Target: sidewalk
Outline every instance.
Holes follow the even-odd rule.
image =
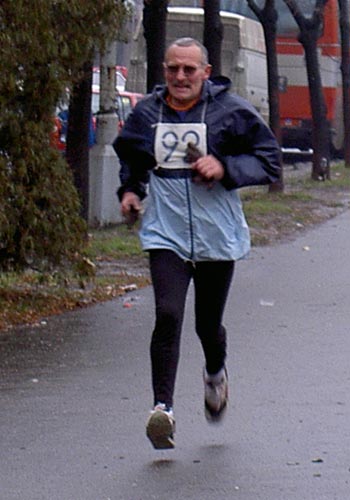
[[[193,330],[193,307],[192,292],[187,306],[175,402],[177,426],[175,451],[155,452],[145,437],[144,423],[151,404],[149,355],[149,338],[153,323],[153,297],[151,287],[127,295],[132,307],[123,307],[123,298],[53,318],[37,328],[25,328],[0,336],[0,462],[0,500],[215,500],[222,499],[257,500],[348,500],[350,493],[350,390],[350,306],[350,215],[348,211],[294,241],[273,247],[255,249],[248,260],[239,263],[229,299],[225,321],[229,334],[230,406],[225,424],[218,427],[208,426],[203,416],[202,354]]]

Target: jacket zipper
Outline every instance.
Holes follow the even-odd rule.
[[[188,209],[189,219],[190,239],[190,260],[193,261],[194,257],[194,243],[193,226],[192,213],[192,209],[190,191],[190,184],[191,180],[188,178],[185,179],[186,183],[186,193]]]

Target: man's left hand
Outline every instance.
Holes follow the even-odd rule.
[[[197,159],[193,164],[192,162],[192,167],[196,172],[194,179],[195,182],[203,182],[208,185],[212,185],[213,181],[220,181],[224,176],[224,167],[214,156],[210,155],[206,155]]]

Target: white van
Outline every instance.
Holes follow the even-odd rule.
[[[224,27],[224,36],[222,46],[222,74],[230,78],[232,82],[232,91],[249,100],[261,114],[267,122],[269,115],[267,73],[266,54],[263,30],[260,23],[252,19],[233,13],[221,11],[221,16]],[[203,8],[179,7],[168,7],[166,44],[180,37],[192,37],[201,41],[203,37],[204,13]],[[146,78],[145,43],[142,31],[140,29],[134,49],[128,77],[128,84],[136,91],[146,93]]]

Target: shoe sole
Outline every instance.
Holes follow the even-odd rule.
[[[155,449],[173,449],[175,445],[173,437],[174,425],[169,418],[164,412],[160,411],[155,411],[150,417],[147,424],[146,430],[146,434]]]
[[[218,411],[214,410],[205,402],[205,416],[208,422],[211,423],[220,423],[224,417],[227,409],[227,400],[224,405]]]
[[[220,423],[225,415],[227,409],[228,403],[229,394],[228,385],[228,380],[227,371],[225,367],[225,377],[226,379],[225,383],[226,385],[225,390],[225,394],[223,402],[221,407],[217,410],[211,407],[205,397],[204,402],[205,417],[209,423]],[[205,376],[204,379],[205,381]]]

